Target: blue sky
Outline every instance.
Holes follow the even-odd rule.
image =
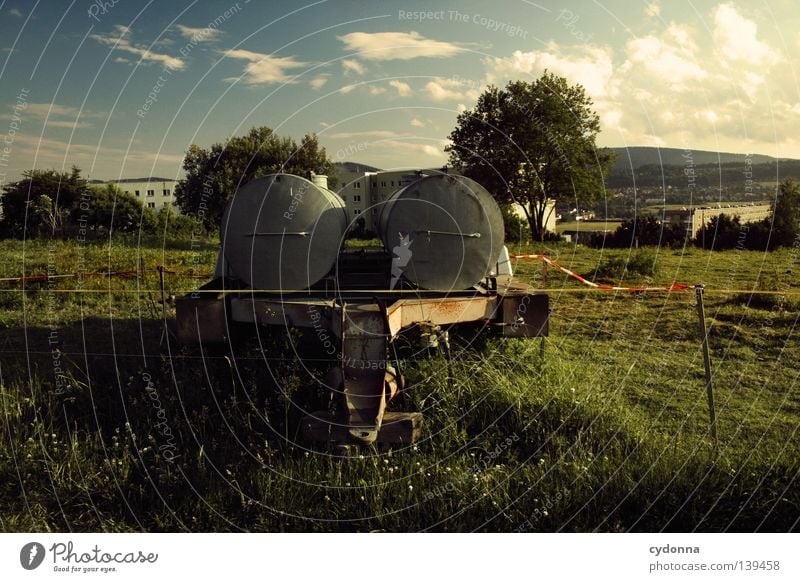
[[[487,83],[502,85],[511,79],[533,80],[546,68],[586,87],[602,120],[601,146],[662,145],[800,158],[800,88],[796,68],[800,55],[800,11],[795,0],[743,1],[529,1],[523,0],[438,2],[333,0],[308,3],[247,0],[150,2],[131,0],[0,1],[0,180],[15,180],[24,169],[78,167],[95,179],[154,175],[178,178],[184,150],[193,142],[206,146],[261,124],[298,139],[306,132],[316,132],[332,159],[357,161],[385,168],[438,166],[447,161],[443,149],[459,111],[471,107]]]

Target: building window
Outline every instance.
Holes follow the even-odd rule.
[[[372,185],[374,189],[375,188],[377,187],[377,181],[373,181]]]
[[[155,208],[155,203],[153,202],[148,202],[147,205],[148,208]]]
[[[361,196],[359,195],[354,195],[353,200],[355,202],[360,202],[361,198]]]
[[[360,182],[355,182],[354,187],[354,188],[359,189],[361,185]]]
[[[147,196],[150,197],[154,197],[155,195],[155,191],[153,190],[147,190]]]
[[[139,190],[135,190],[135,194],[138,198],[140,196],[140,192]],[[126,192],[127,194],[127,191]]]
[[[394,181],[391,181],[391,187],[394,187]]]
[[[168,189],[164,189],[163,192],[163,196],[170,196],[170,190]]]
[[[359,210],[361,209],[354,209],[354,212],[353,210],[354,215],[359,215],[361,211]]]
[[[382,187],[385,187],[386,186],[386,182],[384,181],[381,182]]]

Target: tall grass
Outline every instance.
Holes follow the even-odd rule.
[[[399,357],[410,386],[393,408],[424,412],[428,435],[416,445],[389,450],[367,447],[344,459],[327,447],[302,442],[298,422],[305,412],[333,407],[329,390],[322,385],[327,363],[303,351],[301,340],[277,330],[223,348],[178,346],[161,319],[161,305],[144,290],[155,287],[154,278],[101,280],[87,285],[114,290],[114,294],[65,294],[51,302],[47,290],[6,286],[1,295],[6,306],[0,331],[3,441],[0,447],[0,528],[6,531],[518,531],[785,531],[797,527],[800,505],[798,438],[800,407],[794,370],[800,362],[794,343],[796,312],[750,310],[709,293],[707,309],[715,369],[720,442],[710,440],[692,295],[629,296],[558,293],[573,284],[551,272],[552,326],[543,359],[538,341],[489,337],[477,348],[468,334],[453,337],[452,355],[421,355],[399,346]],[[661,281],[706,279],[710,289],[729,280],[735,256],[725,254],[711,267],[699,250],[659,256]],[[86,256],[102,264],[136,264],[136,257],[187,267],[197,260],[192,250],[120,247],[86,249]],[[584,274],[606,258],[592,251],[556,246],[552,255]],[[64,377],[57,382],[50,339],[54,323]],[[58,248],[64,270],[73,268],[79,253],[68,245]],[[757,279],[749,261],[736,261],[736,276]],[[171,294],[197,282],[176,276],[168,279]],[[213,267],[213,244],[201,252],[202,268]],[[9,248],[4,269],[19,262],[18,248]],[[519,267],[522,279],[535,279],[536,265]],[[26,262],[33,269],[47,266],[37,255]],[[777,265],[789,257],[770,256]]]

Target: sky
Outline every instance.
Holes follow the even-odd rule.
[[[800,12],[796,0],[733,1],[679,0],[630,0],[364,1],[152,0],[0,0],[0,183],[18,179],[24,170],[79,166],[85,175],[100,180],[149,176],[180,178],[183,154],[192,142],[206,147],[263,124],[297,140],[314,131],[334,161],[356,161],[385,169],[441,166],[448,160],[444,149],[459,112],[472,107],[487,84],[502,86],[511,80],[535,80],[546,69],[584,86],[601,120],[600,146],[662,146],[800,158]]]

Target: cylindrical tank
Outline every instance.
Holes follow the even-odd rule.
[[[239,188],[229,203],[223,217],[221,232],[224,258],[232,272],[253,289],[284,290],[306,289],[312,286],[328,273],[334,265],[347,228],[347,219],[344,202],[338,195],[303,178],[287,174],[273,174],[252,181]]]
[[[457,175],[434,175],[423,177],[394,193],[386,202],[379,217],[378,230],[386,249],[394,256],[392,266],[392,286],[401,273],[407,279],[421,288],[439,290],[464,290],[478,282],[494,268],[504,244],[504,226],[500,209],[486,189],[471,179]]]

